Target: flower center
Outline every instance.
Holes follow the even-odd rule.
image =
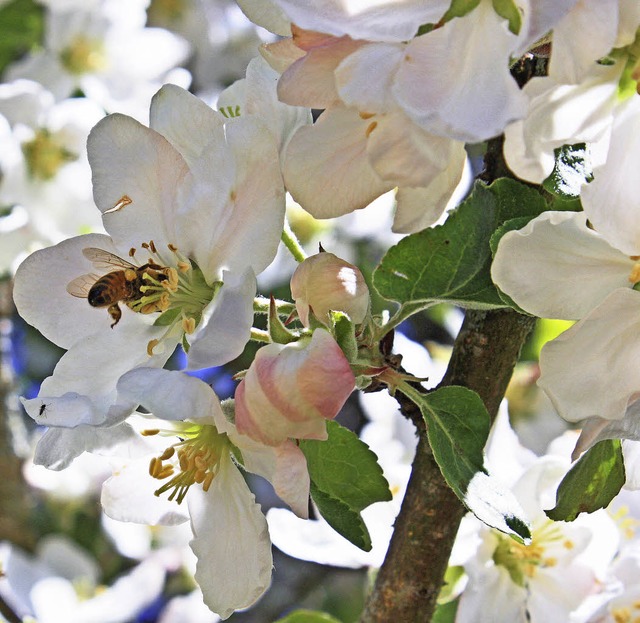
[[[187,353],[190,346],[185,336],[193,333],[201,321],[203,309],[211,302],[222,285],[222,282],[207,283],[201,270],[195,263],[180,253],[174,245],[168,245],[171,257],[164,257],[152,242],[140,245],[152,254],[142,275],[144,283],[139,288],[139,297],[126,304],[133,310],[141,313],[162,312],[155,322],[153,326],[166,326],[167,330],[161,338],[150,341],[147,349],[150,356],[157,344],[170,335],[182,334],[182,345]],[[134,257],[136,250],[132,249],[129,254]]]
[[[81,34],[65,48],[60,53],[60,61],[70,74],[81,75],[87,73],[93,73],[105,69],[107,65],[102,42],[97,40],[93,40],[88,38]]]
[[[78,156],[65,148],[48,129],[40,128],[35,134],[32,140],[22,144],[22,150],[26,160],[28,170],[31,177],[37,179],[45,181],[51,180],[55,176],[62,165],[69,162],[76,160]]]
[[[524,545],[504,535],[496,533],[498,544],[493,554],[493,560],[495,564],[504,567],[508,572],[513,582],[519,586],[524,587],[529,579],[534,577],[539,568],[554,567],[557,563],[557,558],[546,555],[546,549],[551,545],[564,540],[563,545],[568,551],[574,547],[573,542],[563,536],[561,529],[551,521],[546,521],[532,532],[532,541],[530,545]]]
[[[157,497],[170,491],[169,500],[174,500],[180,505],[192,484],[201,484],[206,493],[219,470],[221,457],[230,452],[231,446],[226,434],[219,433],[214,425],[200,425],[186,422],[178,424],[178,430],[170,431],[171,435],[178,435],[181,440],[170,446],[160,455],[151,459],[149,466],[149,474],[154,478],[160,480],[170,479],[154,492]],[[142,432],[146,435],[152,435],[161,432],[156,429]]]

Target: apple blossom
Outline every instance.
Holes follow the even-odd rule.
[[[283,171],[287,188],[297,202],[316,218],[329,218],[363,208],[379,196],[398,186],[394,231],[406,233],[431,225],[440,217],[461,179],[466,161],[463,143],[435,135],[415,125],[399,107],[389,89],[402,57],[402,44],[385,44],[341,38],[295,29],[295,38],[266,46],[264,54],[271,65],[284,72],[278,84],[278,95],[285,103],[326,109],[314,125],[299,128],[287,147]],[[376,82],[368,79],[375,64]],[[330,186],[323,182],[328,177],[336,181]]]
[[[331,311],[345,312],[355,325],[363,322],[369,308],[369,290],[359,269],[331,253],[321,252],[306,259],[298,265],[291,279],[291,291],[301,323],[308,328],[310,311],[321,322],[326,325]]]
[[[163,83],[169,81],[169,72],[187,57],[189,47],[185,41],[166,30],[145,27],[147,0],[100,0],[95,2],[71,3],[51,3],[46,12],[46,29],[44,49],[33,51],[24,58],[12,64],[6,71],[9,78],[26,78],[39,82],[53,93],[57,100],[69,97],[78,89],[110,112],[125,112],[143,121],[150,97]],[[186,87],[189,81],[184,71],[175,76]]]
[[[259,349],[250,367],[235,392],[236,424],[239,431],[265,444],[277,446],[288,438],[303,439],[327,439],[325,420],[335,417],[355,387],[355,377],[344,354],[329,332],[318,328],[310,338],[306,337],[289,344],[269,344]]]
[[[55,103],[52,94],[37,83],[27,80],[17,81],[0,85],[0,118],[8,124],[1,129],[3,149],[0,158],[2,177],[0,184],[0,206],[21,206],[28,219],[25,226],[23,245],[16,250],[25,253],[30,245],[52,244],[73,235],[89,231],[102,231],[100,215],[93,207],[89,164],[86,157],[85,144],[90,130],[105,114],[96,103],[84,98],[72,98]],[[18,233],[8,228],[11,233],[2,234],[3,253],[9,256],[3,263],[8,263],[17,257],[16,251],[10,256],[8,250]]]
[[[95,234],[76,237],[33,254],[21,265],[16,276],[14,298],[21,315],[55,343],[68,350],[41,388],[39,398],[24,402],[29,413],[40,423],[64,428],[68,437],[79,437],[66,451],[67,462],[79,452],[103,443],[89,438],[107,431],[88,431],[86,427],[117,425],[136,406],[126,402],[117,406],[115,387],[118,377],[138,365],[162,366],[180,342],[188,352],[188,367],[197,368],[221,364],[238,356],[249,338],[253,317],[255,274],[264,269],[276,253],[284,212],[284,195],[275,139],[256,116],[245,116],[227,123],[225,118],[179,87],[169,85],[160,90],[152,102],[150,129],[123,115],[113,114],[98,124],[89,137],[88,152],[93,174],[94,197],[110,236]],[[126,283],[135,283],[135,294],[120,298],[123,309],[110,307],[111,314],[79,297],[104,274],[119,270]],[[63,435],[61,428],[44,436],[35,460],[42,463],[48,436]]]
[[[640,345],[637,338],[640,295],[634,288],[640,280],[636,255],[630,256],[624,244],[630,233],[612,226],[608,235],[602,234],[587,225],[588,213],[545,212],[520,230],[507,233],[499,243],[492,268],[492,276],[496,284],[525,310],[538,316],[580,321],[560,336],[543,347],[540,358],[541,376],[538,383],[549,396],[560,415],[572,422],[594,417],[610,420],[622,420],[627,408],[640,394],[640,386],[634,376],[627,373],[634,365]]]
[[[568,458],[556,456],[537,457],[520,445],[509,425],[505,409],[492,433],[487,446],[488,461],[496,472],[504,475],[532,523],[532,542],[527,546],[481,524],[475,517],[467,516],[463,521],[458,536],[468,548],[463,552],[458,545],[454,546],[455,562],[463,564],[468,578],[457,609],[456,623],[502,621],[518,622],[573,621],[572,615],[590,595],[602,591],[607,568],[618,547],[619,535],[616,525],[604,510],[581,516],[572,523],[554,522],[546,517],[544,510],[553,506],[557,485],[569,467]]]
[[[152,524],[174,524],[190,519],[194,539],[189,543],[198,560],[195,575],[209,608],[225,619],[236,609],[247,607],[256,601],[269,585],[272,563],[267,524],[235,461],[241,462],[244,468],[268,478],[274,485],[276,491],[300,516],[307,517],[310,483],[304,455],[292,441],[286,441],[277,447],[267,447],[239,433],[231,422],[227,420],[215,393],[202,381],[179,372],[141,368],[125,374],[118,383],[119,391],[152,411],[155,416],[167,421],[142,419],[143,432],[156,448],[150,462],[148,458],[122,464],[103,488],[102,503],[107,514],[114,519]],[[180,504],[184,499],[189,509],[183,510]],[[154,480],[165,481],[160,487]]]

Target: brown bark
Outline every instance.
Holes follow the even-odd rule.
[[[426,623],[432,618],[460,521],[466,510],[445,482],[428,445],[425,428],[417,407],[407,399],[400,398],[403,412],[418,424],[419,440],[411,476],[387,555],[361,618],[361,623]],[[533,326],[535,320],[510,311],[475,311],[469,310],[456,341],[449,366],[441,385],[461,385],[477,391],[494,420],[523,343]]]

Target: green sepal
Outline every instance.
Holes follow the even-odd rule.
[[[591,513],[602,508],[606,508],[614,497],[618,494],[626,479],[621,443],[618,439],[599,441],[583,455],[572,467],[559,485],[556,495],[556,506],[552,509],[545,511],[549,518],[556,521],[573,521],[581,512]]]
[[[446,22],[454,18],[464,17],[476,8],[480,4],[480,0],[452,0],[451,4],[441,21]]]
[[[298,341],[300,337],[299,335],[288,330],[280,319],[276,303],[274,297],[271,295],[270,302],[268,320],[268,332],[272,342],[280,344],[286,344]]]
[[[495,12],[501,17],[507,20],[509,25],[509,30],[512,34],[517,35],[519,34],[522,26],[522,15],[514,0],[493,0],[492,2]]]
[[[358,346],[355,334],[355,326],[347,315],[339,312],[332,312],[334,323],[334,336],[336,341],[345,355],[346,359],[351,363],[357,360],[358,353]]]

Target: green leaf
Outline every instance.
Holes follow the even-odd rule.
[[[388,251],[373,275],[373,283],[378,292],[387,299],[400,303],[401,307],[397,315],[404,318],[436,303],[446,302],[464,307],[487,309],[506,307],[490,278],[491,255],[490,240],[495,230],[508,220],[520,217],[535,217],[548,207],[541,195],[535,190],[526,185],[511,179],[501,178],[489,186],[477,182],[471,195],[452,213],[443,225],[421,231],[406,237]]]
[[[553,171],[543,183],[543,187],[551,193],[566,201],[576,201],[579,197],[582,186],[593,179],[592,169],[588,152],[584,143],[572,145],[565,145],[555,150],[555,163]]]
[[[522,23],[522,16],[520,11],[514,0],[493,0],[493,7],[497,14],[507,20],[509,25],[509,29],[513,34],[518,35],[521,29]]]
[[[350,507],[345,503],[338,499],[322,491],[312,482],[311,485],[311,496],[322,516],[333,529],[352,543],[364,551],[370,551],[372,547],[370,535],[366,526],[359,512]]]
[[[278,619],[276,623],[341,623],[339,620],[326,613],[315,611],[301,609],[293,612],[281,619]]]
[[[327,421],[328,439],[325,441],[311,440],[300,440],[300,447],[306,458],[311,480],[311,494],[322,515],[334,529],[357,546],[368,552],[371,547],[370,537],[359,512],[374,502],[391,500],[392,495],[376,456],[354,433],[332,421]]]
[[[427,424],[428,439],[435,458],[447,483],[470,511],[486,524],[523,541],[530,539],[528,523],[518,502],[509,489],[487,474],[484,464],[484,449],[490,428],[490,417],[480,397],[474,392],[464,387],[448,386],[427,394],[407,390],[402,386],[398,388],[418,405]]]
[[[356,338],[354,325],[347,315],[340,312],[332,312],[334,324],[335,339],[349,362],[352,363],[356,361],[358,354],[358,346]]]
[[[9,63],[17,59],[42,41],[44,29],[44,8],[31,0],[15,0],[0,8],[0,72],[2,72]]]
[[[556,521],[573,521],[582,512],[590,513],[608,506],[611,501],[618,493],[625,482],[625,471],[620,439],[600,441],[582,456],[564,477],[557,491],[556,498],[556,505],[553,509],[545,511],[548,517]]]
[[[431,623],[455,623],[458,605],[458,600],[450,601],[443,604],[438,603],[434,614]]]
[[[354,433],[332,421],[327,421],[328,438],[326,441],[310,440],[300,440],[300,447],[306,458],[311,479],[318,489],[346,503],[349,507],[359,511],[375,502],[391,500],[392,496],[386,479],[378,463],[376,454]]]
[[[441,21],[445,22],[457,17],[463,17],[479,6],[480,0],[452,0],[451,5]]]

